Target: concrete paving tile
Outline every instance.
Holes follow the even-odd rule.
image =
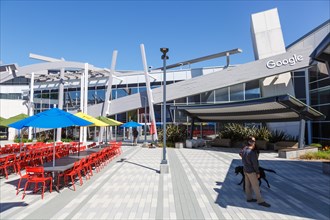
[[[168,154],[173,151],[178,159],[169,158],[170,171],[178,166],[182,166],[182,173],[178,174],[163,175],[163,185],[159,185],[162,176],[158,172],[162,153],[162,148],[150,149],[135,147],[123,146],[123,154],[93,176],[81,186],[77,185],[77,191],[73,193],[72,188],[63,188],[61,192],[45,193],[45,197],[42,201],[39,195],[27,195],[22,202],[21,197],[22,193],[15,197],[15,189],[18,176],[10,175],[8,180],[0,179],[0,196],[1,204],[0,219],[117,219],[156,219],[157,209],[162,210],[162,219],[194,219],[196,215],[191,215],[197,208],[201,209],[201,218],[208,219],[219,219],[219,213],[225,219],[330,219],[330,177],[320,173],[321,164],[294,160],[285,160],[277,158],[277,154],[272,152],[262,152],[260,156],[260,166],[276,170],[277,174],[266,173],[271,186],[270,190],[263,181],[261,186],[262,194],[267,202],[271,204],[271,208],[260,207],[256,204],[246,204],[242,186],[237,185],[241,177],[234,175],[234,167],[241,164],[237,149],[219,148],[189,149],[169,149]],[[186,215],[182,215],[182,207],[190,213]],[[188,205],[183,201],[190,201]],[[161,190],[162,196],[158,196]],[[39,214],[38,210],[44,211]]]

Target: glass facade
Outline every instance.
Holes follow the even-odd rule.
[[[295,97],[306,104],[307,104],[306,99],[306,90],[305,75],[305,71],[296,71],[292,73],[292,79],[294,87],[295,95]]]
[[[30,83],[30,79],[26,78],[23,76],[19,77],[17,77],[15,78],[2,83],[0,84],[5,85],[29,85]]]
[[[310,101],[310,106],[327,116],[327,118],[323,121],[317,121],[311,122],[312,130],[312,142],[317,143],[321,143],[325,144],[330,145],[330,78],[329,73],[323,73],[316,67],[318,66],[314,66],[309,69],[309,87],[310,91],[309,95]]]
[[[233,101],[241,101],[261,97],[259,84],[259,80],[252,81],[218,89],[205,92],[191,96],[181,98],[167,102],[167,111],[166,115],[168,123],[186,123],[190,122],[190,118],[181,111],[170,110],[170,105],[212,104]],[[34,91],[34,108],[35,114],[53,107],[54,104],[58,105],[58,90],[50,90],[44,89]],[[111,100],[147,91],[145,83],[134,83],[132,84],[125,84],[115,85],[112,87]],[[63,109],[70,111],[79,109],[80,105],[80,87],[75,88],[64,88]],[[104,102],[106,90],[105,86],[95,86],[89,87],[88,94],[88,105],[92,105]],[[114,116],[115,119],[122,122],[133,120],[144,124],[144,108],[142,108],[123,113],[121,113]],[[208,123],[198,124],[196,130],[200,131],[203,126],[204,134],[212,132],[215,133],[215,124],[209,125]],[[162,112],[163,110],[162,103],[154,106],[155,116],[156,122],[162,122]],[[153,82],[151,87],[156,88],[161,86],[161,82]],[[175,82],[171,81],[166,83],[170,84]],[[118,133],[122,132],[119,128]],[[150,121],[147,118],[147,123]]]

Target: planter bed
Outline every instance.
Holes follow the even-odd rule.
[[[310,147],[306,147],[302,149],[298,149],[288,148],[280,149],[278,152],[278,157],[281,158],[291,159],[298,158],[303,155],[310,152],[318,152],[318,148]]]
[[[293,149],[291,148],[296,149],[298,149],[298,142],[284,141],[279,141],[281,142],[276,142],[274,146],[274,150],[278,150],[290,148]]]

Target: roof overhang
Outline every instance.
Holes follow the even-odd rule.
[[[195,121],[208,122],[214,122],[218,121],[225,122],[275,122],[298,121],[302,119],[307,120],[325,120],[325,115],[308,106],[297,99],[289,95],[281,95],[279,96],[261,98],[244,101],[215,104],[213,104],[177,106],[171,106],[171,109],[175,109],[183,111],[189,116],[195,119]]]
[[[327,34],[327,35],[322,41],[316,48],[313,52],[311,56],[313,59],[322,62],[329,62],[330,58],[330,33]]]

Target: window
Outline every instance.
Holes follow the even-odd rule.
[[[304,77],[295,77],[294,80],[294,84],[295,96],[299,99],[304,99],[306,98],[306,94],[305,79]]]
[[[201,94],[201,104],[206,103],[214,103],[214,91],[213,90],[211,91],[206,92],[202,93]]]
[[[113,100],[117,98],[117,89],[115,89],[113,88],[111,92],[111,98],[109,99]],[[105,99],[105,98],[104,97],[104,99]]]
[[[147,90],[145,86],[141,86],[143,87],[139,87],[139,93],[141,93]]]
[[[318,136],[322,136],[322,137],[330,139],[329,133],[330,129],[330,122],[322,122],[324,123],[320,123],[320,128],[321,134]]]
[[[324,105],[318,106],[316,109],[325,115],[328,116],[330,115],[330,103],[326,105]],[[329,129],[329,133],[330,135],[330,131]],[[327,120],[329,120],[328,118]]]
[[[235,101],[244,100],[244,88],[243,84],[240,84],[232,86],[230,88],[230,101]]]
[[[228,91],[228,87],[224,88],[218,89],[215,90],[215,102],[228,102],[229,100]]]
[[[0,99],[20,99],[22,98],[22,94],[20,93],[0,93]]]
[[[200,95],[199,94],[197,95],[189,96],[188,99],[188,103],[191,104],[200,104]]]
[[[175,122],[187,122],[187,116],[185,112],[183,111],[175,110],[174,112],[175,118]]]
[[[175,100],[175,104],[186,104],[187,102],[186,103],[186,98],[184,97],[185,98],[180,98]]]
[[[245,98],[246,100],[250,99],[259,98],[261,94],[259,84],[259,80],[253,80],[255,81],[246,82],[245,89]]]
[[[122,97],[127,96],[127,93],[125,89],[117,89],[117,99]]]

